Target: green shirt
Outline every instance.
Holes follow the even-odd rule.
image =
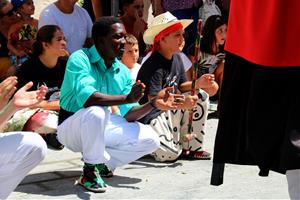
[[[113,95],[122,95],[129,94],[132,87],[131,75],[129,69],[117,59],[114,60],[112,65],[108,70],[103,59],[99,54],[95,46],[93,46],[88,49],[84,48],[73,53],[71,55],[67,63],[66,70],[62,86],[61,88],[60,105],[64,110],[71,112],[75,112],[82,108],[87,100],[93,93],[98,92]],[[134,107],[140,105],[137,103],[133,103],[129,104],[118,105],[121,115],[123,116]]]

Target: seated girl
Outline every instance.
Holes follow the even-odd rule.
[[[225,21],[221,16],[217,15],[211,15],[206,21],[203,28],[202,33],[202,37],[200,49],[202,54],[201,59],[200,75],[207,73],[215,74],[215,80],[218,84],[220,89],[221,88],[223,76],[225,54],[224,53],[224,46],[226,39],[227,29],[227,25]]]
[[[31,107],[31,110],[26,111],[28,114],[29,119],[25,120],[20,120],[12,119],[15,129],[18,123],[18,127],[24,130],[28,130],[40,133],[41,134],[47,134],[44,138],[48,144],[57,149],[63,148],[56,139],[57,116],[57,112],[60,108],[59,103],[59,93],[65,71],[66,59],[61,58],[68,55],[66,48],[66,42],[62,31],[57,25],[47,25],[40,28],[37,34],[36,42],[33,45],[33,56],[22,64],[17,74],[18,80],[18,88],[30,81],[34,83],[32,89],[35,90],[43,85],[48,87],[48,91],[45,100]],[[47,120],[40,122],[44,116]],[[27,116],[23,112],[20,116]],[[24,121],[27,123],[24,125]]]

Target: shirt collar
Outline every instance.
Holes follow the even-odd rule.
[[[99,66],[106,66],[104,60],[99,54],[94,44],[93,46],[88,49],[88,50],[90,54],[90,58],[89,58],[91,63],[93,64],[98,63],[101,65]],[[119,70],[120,66],[119,62],[121,62],[116,58],[115,58],[112,64],[111,70],[115,71]]]

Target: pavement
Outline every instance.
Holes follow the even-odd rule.
[[[220,186],[210,186],[210,179],[212,164],[211,160],[197,160],[192,161],[184,160],[178,160],[172,163],[163,163],[155,162],[151,157],[144,157],[134,162],[117,169],[114,173],[114,177],[104,179],[108,186],[108,190],[104,193],[93,193],[87,191],[79,185],[74,185],[82,170],[81,154],[71,152],[65,148],[61,151],[48,150],[48,154],[45,160],[28,175],[10,196],[9,199],[288,199],[287,185],[285,176],[270,171],[269,177],[258,177],[258,167],[253,166],[225,165],[224,183]],[[208,129],[204,146],[207,151],[213,153],[213,147],[218,119],[208,119]]]

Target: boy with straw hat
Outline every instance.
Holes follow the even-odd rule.
[[[161,144],[159,149],[153,153],[155,159],[159,161],[172,161],[177,159],[181,154],[186,156],[189,159],[210,159],[210,154],[202,149],[203,141],[203,137],[205,133],[205,129],[207,114],[208,98],[208,94],[199,88],[206,89],[218,89],[214,80],[214,76],[210,74],[205,74],[196,80],[196,89],[199,90],[198,95],[189,95],[191,88],[192,82],[187,80],[181,58],[178,54],[184,42],[184,29],[193,22],[189,19],[179,20],[170,13],[167,12],[155,17],[152,23],[144,34],[144,42],[153,46],[152,53],[142,66],[138,74],[137,80],[144,82],[146,86],[145,95],[141,98],[140,103],[144,103],[155,97],[160,90],[166,87],[173,87],[173,93],[186,93],[183,104],[177,107],[179,109],[166,108],[164,112],[156,108],[139,121],[145,124],[149,124],[153,127],[160,137]],[[188,110],[196,107],[194,114],[193,127],[193,140],[185,142],[181,138],[187,133],[188,127]],[[187,156],[184,152],[190,152]]]

